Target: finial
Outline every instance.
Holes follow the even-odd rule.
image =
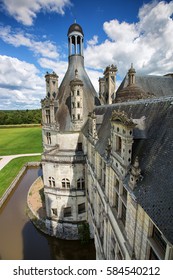
[[[133,63],[131,63],[131,67],[128,72],[129,82],[128,86],[131,86],[135,84],[135,75],[136,71],[135,70],[133,67]]]

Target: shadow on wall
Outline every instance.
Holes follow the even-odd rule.
[[[52,237],[45,234],[36,229],[36,227],[29,221],[24,227],[22,232],[23,240],[23,259],[26,260],[95,260],[95,250],[94,245],[92,241],[88,244],[83,244],[79,241],[62,240],[55,237]]]

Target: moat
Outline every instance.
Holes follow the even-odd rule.
[[[41,175],[41,170],[37,168],[29,168],[26,172],[23,177],[9,197],[4,205],[0,210],[0,259],[5,260],[56,260],[90,260],[95,259],[95,249],[92,240],[90,244],[84,245],[79,241],[62,240],[52,237],[46,235],[39,231],[32,223],[27,215],[26,210],[27,206],[26,203],[28,190],[37,177]]]

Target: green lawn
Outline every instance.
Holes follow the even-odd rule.
[[[6,128],[0,129],[0,155],[12,155],[19,154],[34,153],[38,153],[42,152],[42,132],[41,134],[42,128],[40,127],[29,127],[25,128],[21,127],[23,128]]]
[[[14,179],[16,177],[20,170],[26,162],[30,162],[39,161],[41,160],[41,156],[33,156],[31,157],[21,157],[14,159],[7,164],[0,172],[0,197],[2,196],[5,191],[9,186]]]

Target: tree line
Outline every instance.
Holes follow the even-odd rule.
[[[41,109],[30,110],[26,109],[28,110],[13,110],[5,111],[7,110],[1,111],[0,112],[0,125],[5,125],[22,124],[41,124]]]

